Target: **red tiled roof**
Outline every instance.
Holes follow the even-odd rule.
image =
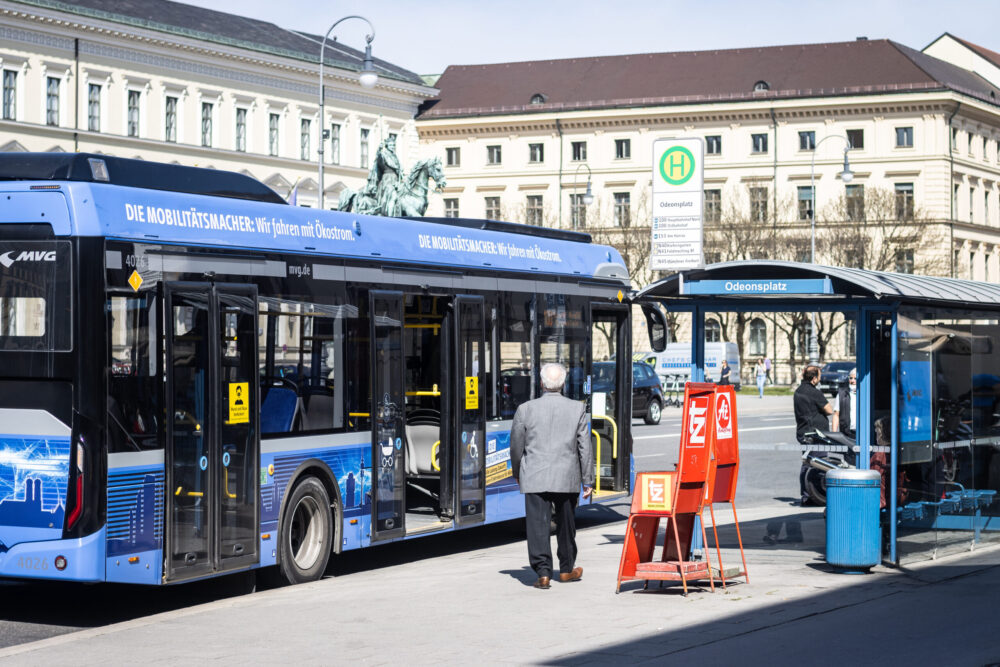
[[[920,91],[950,88],[990,101],[1000,102],[1000,92],[979,76],[889,40],[860,40],[849,42],[690,52],[642,54],[448,67],[437,82],[439,97],[425,104],[420,119],[622,107],[637,107],[697,103]],[[766,82],[768,90],[754,93],[755,83]],[[529,103],[536,93],[545,97],[542,104]]]

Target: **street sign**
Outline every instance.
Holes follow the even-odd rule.
[[[701,138],[657,139],[653,145],[652,184],[653,182],[650,269],[655,270],[685,270],[704,266],[703,251],[703,230],[704,144]]]

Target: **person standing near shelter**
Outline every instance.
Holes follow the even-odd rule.
[[[534,588],[549,589],[553,566],[550,537],[551,504],[555,504],[560,582],[579,581],[584,569],[576,566],[575,513],[582,484],[584,498],[590,497],[595,479],[594,462],[590,439],[589,420],[584,403],[561,396],[567,373],[565,367],[554,362],[542,365],[540,373],[544,394],[539,398],[520,404],[515,413],[511,429],[510,453],[513,475],[524,495],[529,563],[537,577]]]
[[[793,398],[794,411],[796,422],[796,437],[799,443],[808,445],[813,444],[813,440],[807,433],[814,430],[829,431],[829,421],[828,416],[833,413],[833,409],[822,392],[816,387],[820,378],[820,367],[813,365],[807,365],[803,371],[801,383],[794,393]],[[805,488],[805,477],[810,465],[804,462],[800,470],[800,488],[801,502],[804,506],[810,501]],[[827,452],[810,452],[811,455],[825,457]]]
[[[726,385],[730,384],[731,369],[728,364],[727,360],[723,359],[721,362],[720,375],[718,384],[722,385]]]
[[[769,357],[764,357],[764,364],[767,383],[768,382],[773,384],[773,381],[771,377],[771,373],[772,363]]]
[[[755,368],[755,379],[759,394],[759,398],[762,399],[764,395],[764,388],[766,380],[766,371],[763,359],[758,358]]]

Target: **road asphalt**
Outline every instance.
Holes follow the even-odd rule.
[[[524,543],[509,525],[504,539],[468,540],[456,535],[423,538],[428,546],[397,544],[339,557],[348,565],[330,568],[336,575],[311,584],[267,590],[63,635],[0,650],[4,665],[269,663],[324,664],[530,664],[563,665],[637,663],[840,665],[846,664],[985,665],[1000,662],[995,596],[1000,587],[1000,549],[992,547],[897,569],[877,566],[867,575],[838,574],[824,562],[825,526],[822,509],[795,507],[776,502],[739,513],[750,576],[711,592],[706,582],[684,597],[678,584],[644,590],[641,582],[630,582],[614,593],[628,506],[580,508],[578,539],[582,581],[553,584],[550,590],[534,590]],[[733,527],[721,521],[730,511],[720,509],[720,535],[726,569],[740,563]],[[777,545],[764,543],[768,523],[785,528]],[[503,526],[470,530],[498,532]]]

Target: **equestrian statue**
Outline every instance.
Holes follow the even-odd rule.
[[[405,179],[395,149],[395,137],[390,137],[383,141],[377,152],[365,186],[359,190],[345,189],[340,196],[338,206],[339,211],[394,217],[416,217],[423,216],[428,206],[429,180],[435,181],[435,192],[440,192],[446,185],[440,158],[436,157],[418,162]]]

